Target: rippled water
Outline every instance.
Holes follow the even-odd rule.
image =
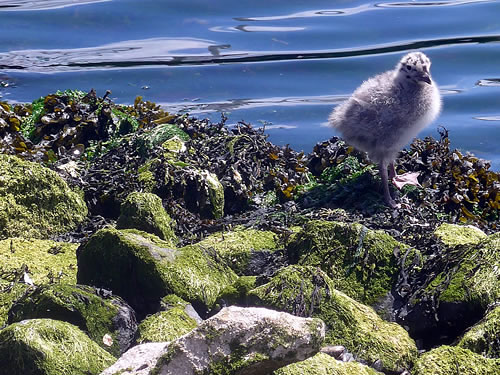
[[[0,1],[0,96],[11,102],[29,101],[58,89],[75,88],[86,90],[94,88],[102,95],[109,88],[116,102],[132,103],[137,94],[175,110],[219,119],[221,110],[228,114],[230,124],[243,120],[259,126],[265,125],[272,141],[309,152],[315,143],[335,134],[324,125],[333,106],[346,98],[365,79],[374,74],[392,68],[403,54],[410,50],[421,49],[431,58],[433,77],[440,86],[445,107],[438,121],[419,134],[437,136],[437,125],[449,128],[452,145],[492,161],[493,169],[500,170],[500,7],[500,1],[399,1],[395,2],[259,0],[244,2],[229,1],[185,0],[181,1],[135,0],[71,1],[67,0],[27,1]]]

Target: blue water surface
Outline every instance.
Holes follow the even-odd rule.
[[[335,135],[333,130],[325,126],[328,115],[334,106],[349,96],[364,79],[393,67],[405,52],[419,49],[432,59],[431,71],[443,94],[444,108],[438,120],[420,133],[420,137],[437,135],[438,125],[449,129],[452,146],[492,161],[492,168],[500,171],[500,0],[408,1],[330,1],[256,0],[245,2],[222,0],[134,0],[74,1],[66,0],[29,1],[0,1],[0,97],[10,102],[27,102],[60,89],[96,89],[101,96],[109,89],[115,102],[130,104],[138,95],[158,103],[170,110],[218,120],[223,111],[231,124],[243,121],[265,127],[271,141],[280,145],[290,144],[294,149],[309,152],[316,143]]]

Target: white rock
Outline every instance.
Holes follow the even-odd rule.
[[[268,374],[277,369],[291,363],[304,360],[318,352],[325,335],[325,324],[319,319],[297,317],[290,314],[263,308],[245,308],[233,306],[223,309],[216,315],[200,324],[197,328],[173,342],[160,344],[162,347],[143,348],[146,344],[133,348],[126,353],[111,367],[100,375],[110,375],[119,371],[123,374],[145,375],[150,373],[154,365],[155,375],[191,375],[213,372],[214,368],[232,367],[232,372],[248,375]],[[141,362],[140,357],[145,356]]]

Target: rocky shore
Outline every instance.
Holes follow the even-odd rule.
[[[118,105],[94,92],[68,91],[51,94],[25,105],[0,103],[0,375],[33,374],[272,374],[276,375],[321,374],[369,374],[460,375],[500,373],[500,174],[489,169],[488,162],[451,148],[447,130],[442,128],[440,139],[417,140],[397,158],[397,172],[418,172],[422,188],[406,187],[396,193],[401,209],[393,210],[384,205],[376,168],[365,157],[336,137],[317,144],[309,155],[269,143],[264,131],[245,123],[227,127],[223,115],[219,124],[175,114],[137,97],[133,106]]]

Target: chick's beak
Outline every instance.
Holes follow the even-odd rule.
[[[418,81],[420,81],[424,82],[428,84],[432,84],[432,82],[429,75],[425,74],[422,75],[417,78]]]

